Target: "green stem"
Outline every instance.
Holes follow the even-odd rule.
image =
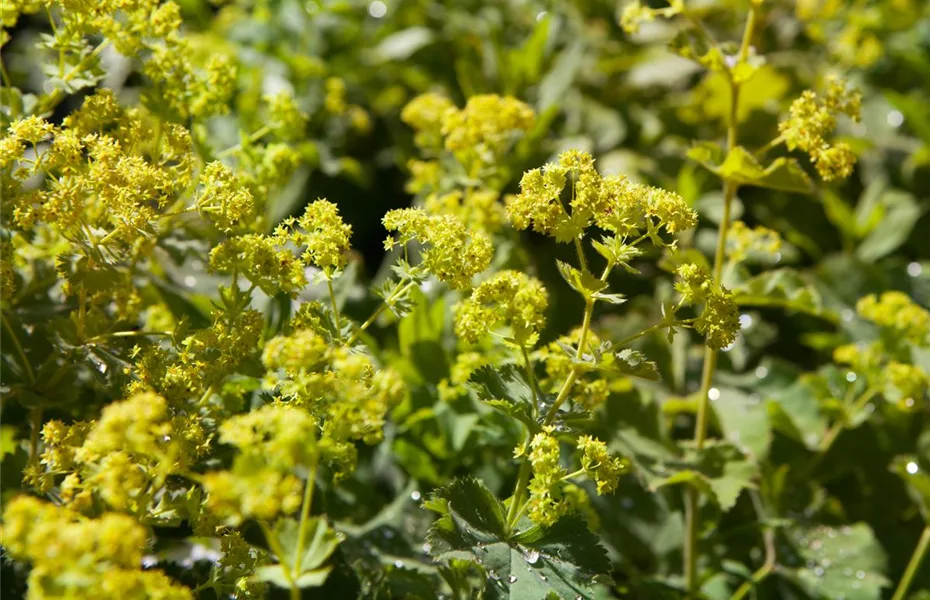
[[[37,405],[32,409],[30,419],[31,424],[30,445],[29,464],[35,464],[38,460],[38,452],[40,432],[42,427],[42,418],[43,410],[41,405]]]
[[[307,480],[305,487],[298,530],[298,534],[295,561],[293,567],[293,572],[295,579],[300,577],[301,571],[301,565],[303,561],[303,554],[307,523],[309,519],[316,473],[316,461],[315,459],[309,471]],[[299,596],[299,587],[298,589],[298,598]]]
[[[580,237],[575,236],[574,241],[575,248],[579,259],[580,265],[583,271],[588,271],[588,267],[587,262],[584,255],[583,248]]]
[[[561,477],[560,481],[566,481],[579,476],[585,475],[587,471],[583,467],[573,472],[565,475]]]
[[[525,346],[521,344],[521,351],[524,359],[524,363],[529,385],[531,390],[533,402],[533,412],[534,418],[538,411],[538,402],[537,385],[535,379],[535,375],[533,371],[533,367],[527,350]]]
[[[171,337],[172,333],[166,332],[157,332],[143,331],[121,331],[97,335],[87,339],[84,343],[87,344],[92,344],[109,339],[114,338],[141,337],[153,336],[156,337]]]
[[[80,62],[61,78],[64,83],[68,82],[74,76],[88,66],[90,62],[97,58],[104,49],[111,43],[109,39],[105,39],[89,54]],[[54,107],[64,97],[64,92],[62,88],[58,87],[40,102],[34,114],[41,115]]]
[[[20,362],[27,380],[30,385],[36,384],[35,374],[15,331],[13,329],[4,312],[0,311],[0,318],[4,327],[7,329],[14,347],[20,359]]]
[[[247,143],[251,144],[257,141],[265,135],[271,132],[270,126],[264,126],[256,131],[247,138]],[[242,148],[244,144],[239,143],[222,151],[216,155],[216,159],[221,159],[231,155]]]
[[[685,505],[685,522],[686,530],[684,552],[684,565],[686,587],[689,599],[695,597],[699,585],[697,569],[698,549],[699,492],[694,487],[688,487]],[[695,445],[698,450],[702,449],[707,437],[707,415],[709,408],[709,400],[708,395],[711,388],[717,360],[717,350],[707,347],[705,348],[694,438]],[[713,271],[713,280],[719,285],[724,261],[727,235],[729,230],[732,201],[735,196],[738,185],[728,179],[724,181],[724,208],[719,230],[715,252]],[[730,78],[731,99],[727,131],[727,151],[730,152],[737,144],[739,95],[741,85]],[[748,16],[737,61],[737,65],[747,60],[756,21],[756,5],[752,6]]]
[[[381,314],[389,305],[404,293],[416,283],[412,281],[401,287],[403,279],[396,285],[394,290],[374,312],[352,335],[347,342],[347,345],[350,345],[356,341],[361,333],[367,329]]]
[[[266,522],[262,521],[258,522],[273,553],[278,557],[279,561],[286,553],[272,530]],[[285,577],[291,587],[291,599],[299,599],[300,593],[299,588],[296,587],[296,583],[290,570],[287,566],[282,564],[282,570]],[[297,593],[295,597],[294,593],[295,589]]]
[[[917,573],[924,558],[930,548],[930,525],[927,525],[924,529],[912,556],[907,566],[904,574],[891,600],[904,600],[911,585],[913,579]]]
[[[523,497],[530,479],[531,469],[531,464],[528,459],[524,459],[519,470],[514,493],[508,510],[507,521],[508,529],[512,529],[522,513],[525,503]],[[524,445],[524,454],[529,453],[530,435],[528,431],[527,439]]]
[[[337,306],[336,298],[334,292],[331,280],[327,276],[327,285],[332,307],[334,320],[336,327],[337,333],[341,338],[341,328],[339,318],[339,312]]]
[[[809,461],[801,472],[801,478],[806,478],[820,463],[832,447],[842,431],[846,428],[847,423],[845,419],[833,424],[829,430],[825,433],[817,450],[817,454]],[[863,410],[870,400],[874,397],[878,390],[870,387],[865,390],[852,404],[851,413],[855,414]]]

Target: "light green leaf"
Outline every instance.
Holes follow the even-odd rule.
[[[887,207],[887,211],[879,223],[863,241],[856,250],[857,257],[865,261],[874,261],[884,257],[893,252],[906,242],[910,235],[922,212],[919,205],[911,194],[901,191],[890,191],[883,195],[883,202]]]
[[[384,38],[375,49],[375,54],[381,62],[406,60],[419,50],[431,43],[435,39],[432,30],[421,26],[414,26],[396,32]]]
[[[726,438],[736,446],[744,449],[757,460],[761,460],[767,456],[772,439],[771,428],[767,408],[758,395],[750,395],[738,390],[730,388],[720,388],[720,395],[714,402],[715,414]]]
[[[809,177],[793,158],[777,158],[765,168],[749,151],[740,146],[733,148],[720,163],[722,151],[718,146],[708,143],[700,143],[691,148],[688,153],[688,157],[704,166],[722,178],[740,185],[762,187],[784,191],[808,194],[813,193],[813,186]]]
[[[563,261],[557,261],[557,267],[561,276],[572,288],[586,298],[591,298],[595,294],[607,288],[608,284],[595,276],[589,272],[580,270]]]
[[[790,532],[804,566],[794,571],[798,581],[814,598],[825,600],[844,598],[848,600],[879,600],[882,596],[881,590],[890,583],[885,577],[886,559],[882,547],[867,524],[857,523],[836,528],[823,526],[807,529],[798,528]]]

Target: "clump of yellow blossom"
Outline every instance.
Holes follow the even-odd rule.
[[[389,250],[395,245],[404,245],[415,240],[422,245],[422,266],[429,272],[454,289],[461,290],[469,288],[473,277],[488,268],[493,254],[493,248],[490,238],[481,231],[469,231],[465,224],[451,215],[430,215],[421,209],[394,209],[385,214],[382,222],[388,231],[397,233],[397,238],[388,237],[384,247]]]
[[[513,342],[521,346],[532,344],[545,325],[545,311],[548,305],[548,294],[542,284],[538,280],[518,271],[507,270],[498,273],[475,288],[469,298],[458,305],[455,312],[455,331],[462,339],[474,343],[489,333],[496,324],[503,322],[510,328]]]
[[[574,150],[561,153],[558,161],[526,172],[520,183],[520,194],[510,199],[507,208],[511,224],[518,230],[530,228],[540,233],[551,236],[561,242],[569,242],[581,236],[586,228],[594,224],[604,230],[619,236],[630,236],[639,233],[651,234],[653,240],[660,227],[672,234],[691,228],[697,224],[697,215],[679,195],[659,188],[633,183],[621,176],[602,177],[597,172],[590,154]]]
[[[167,600],[193,600],[191,590],[174,582],[159,570],[141,570],[142,558],[148,544],[146,529],[129,516],[107,513],[96,519],[85,518],[73,511],[27,496],[18,496],[9,502],[4,509],[2,534],[3,544],[10,557],[32,564],[28,584],[30,598],[60,597],[61,589],[70,590],[74,597],[99,598],[106,600],[156,598]]]
[[[920,306],[904,293],[896,291],[883,292],[879,297],[872,295],[861,298],[857,304],[857,312],[864,318],[878,325],[895,336],[910,342],[921,345],[927,343],[927,338],[930,333],[930,312]]]
[[[856,91],[847,89],[845,82],[835,78],[829,78],[826,95],[821,97],[811,90],[807,90],[791,104],[788,118],[779,124],[779,130],[789,150],[799,149],[808,153],[818,172],[825,181],[847,178],[852,172],[856,159],[849,145],[842,142],[831,145],[825,138],[836,129],[838,115],[845,114],[855,121],[860,120],[861,104],[861,95]]]
[[[582,467],[589,476],[596,482],[598,494],[612,493],[618,485],[620,476],[629,470],[629,461],[615,457],[611,457],[604,442],[590,436],[580,436],[577,443],[577,449],[583,453],[581,461]]]
[[[674,288],[680,293],[683,304],[703,304],[703,309],[694,323],[694,327],[705,339],[706,345],[714,349],[721,349],[733,343],[740,328],[738,307],[731,292],[726,288],[715,284],[706,270],[696,265],[688,263],[679,266],[677,270],[678,279]]]
[[[536,433],[531,440],[529,458],[533,475],[528,485],[529,494],[528,515],[533,522],[549,527],[571,510],[571,505],[562,496],[559,485],[566,473],[560,463],[560,452],[558,440],[548,432]]]

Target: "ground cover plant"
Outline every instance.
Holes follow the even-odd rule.
[[[0,504],[0,595],[5,598],[711,599],[930,600],[930,240],[930,8],[920,1],[743,0],[589,1],[3,0],[0,104]]]

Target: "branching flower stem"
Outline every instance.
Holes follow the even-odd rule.
[[[698,524],[699,493],[694,487],[689,487],[686,494],[685,507],[686,532],[684,550],[685,583],[689,598],[694,598],[699,586],[697,569],[698,549]],[[717,362],[718,351],[709,347],[705,348],[694,438],[695,447],[699,450],[703,448],[707,435],[708,398]],[[713,267],[713,279],[719,283],[722,273],[724,262],[727,236],[730,224],[732,201],[739,185],[730,180],[724,180],[724,206],[718,234]],[[737,144],[740,88],[741,84],[730,77],[730,107],[727,132],[727,152],[731,151]],[[743,63],[748,59],[750,47],[756,25],[757,7],[754,3],[749,12],[738,57],[737,64]]]

